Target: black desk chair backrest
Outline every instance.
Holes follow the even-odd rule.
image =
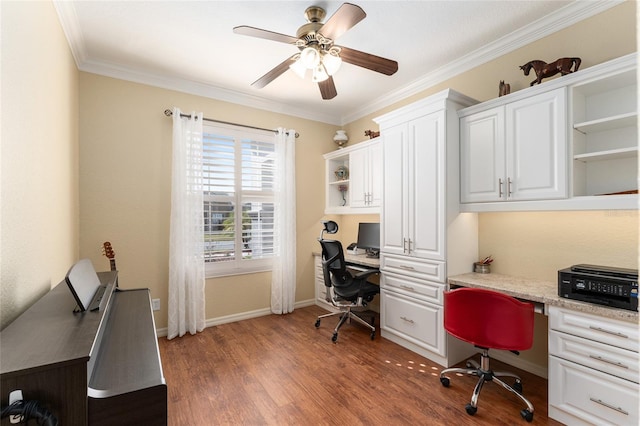
[[[347,271],[343,248],[341,242],[334,240],[319,240],[322,248],[323,270],[325,285],[329,288],[332,284],[337,291],[345,287],[348,287],[353,281],[353,276]]]

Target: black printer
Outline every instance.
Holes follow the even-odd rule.
[[[638,270],[583,264],[580,264],[558,271],[558,293],[560,297],[634,311],[638,311]]]

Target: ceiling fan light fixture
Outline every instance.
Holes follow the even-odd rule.
[[[320,53],[317,48],[313,47],[307,47],[301,51],[300,56],[300,61],[306,68],[311,69],[317,67],[320,62],[321,58],[320,57]]]
[[[342,61],[337,52],[333,50],[330,50],[323,55],[322,62],[325,68],[328,75],[332,76],[337,72],[341,65]]]
[[[329,77],[329,75],[326,70],[324,65],[323,64],[319,64],[318,66],[313,69],[312,80],[312,82],[317,83],[327,80]]]
[[[300,59],[300,55],[296,55],[295,61],[288,67],[297,75],[301,78],[304,79],[306,75],[308,68],[304,65]]]

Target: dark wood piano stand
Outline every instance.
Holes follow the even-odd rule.
[[[73,314],[75,302],[64,280],[51,290],[0,333],[0,395],[3,407],[8,404],[8,395],[12,390],[21,389],[25,400],[37,400],[57,417],[61,426],[90,425],[167,425],[167,389],[162,369],[149,293],[148,289],[121,290],[116,287],[117,271],[98,273],[101,282],[107,285],[105,307],[99,311]],[[2,420],[2,426],[11,424],[7,418]]]

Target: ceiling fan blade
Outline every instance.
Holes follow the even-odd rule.
[[[324,37],[335,41],[339,37],[366,17],[366,13],[359,6],[345,2],[327,21],[318,31]]]
[[[233,32],[237,34],[245,35],[279,42],[291,44],[295,44],[297,40],[295,37],[266,30],[248,26],[239,26],[233,28]]]
[[[319,88],[323,99],[326,100],[333,99],[337,94],[336,88],[332,77],[330,75],[328,79],[318,83]]]
[[[345,62],[381,73],[387,75],[393,75],[398,69],[398,63],[395,61],[345,47],[339,47],[341,48],[339,56]]]
[[[261,89],[281,75],[289,69],[289,65],[293,62],[295,55],[289,58],[288,58],[278,65],[272,69],[260,78],[251,84],[256,88]]]

